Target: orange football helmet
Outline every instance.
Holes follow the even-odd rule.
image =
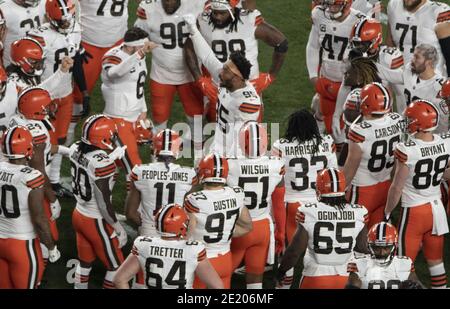
[[[6,72],[2,66],[0,66],[0,102],[4,98],[6,94],[7,80],[8,78]]]
[[[377,115],[389,113],[391,109],[392,101],[391,96],[388,89],[380,83],[374,82],[367,85],[362,88],[360,94],[361,103],[360,108],[362,116],[373,115]]]
[[[361,52],[365,53],[373,49],[378,51],[382,42],[382,26],[380,22],[375,19],[364,17],[366,18],[359,19],[355,24],[352,29],[351,36],[351,40],[353,47],[360,50]]]
[[[81,140],[86,144],[94,146],[104,150],[113,150],[115,147],[114,140],[117,136],[117,129],[116,125],[112,119],[102,114],[93,115],[88,118],[83,125],[82,129],[82,133]]]
[[[156,229],[162,236],[166,237],[185,238],[187,234],[189,223],[189,218],[184,208],[177,204],[168,204],[159,209],[159,210],[155,216]]]
[[[217,154],[209,154],[200,161],[198,168],[198,176],[201,183],[220,183],[225,184],[227,179],[228,175],[229,168],[227,159],[222,157]]]
[[[10,55],[11,57],[11,62],[15,65],[19,66],[22,72],[29,76],[39,76],[43,74],[44,68],[44,52],[42,47],[38,41],[31,38],[27,37],[14,41],[11,45]]]
[[[448,104],[450,104],[450,79],[447,79],[442,85],[442,87],[439,93],[440,98],[442,98]]]
[[[179,155],[183,148],[182,140],[176,132],[169,129],[165,129],[160,131],[153,140],[153,144],[155,155],[157,156],[161,155],[166,156],[171,156],[177,159]]]
[[[136,123],[134,131],[135,135],[138,145],[149,144],[152,142],[153,136],[152,130],[153,128],[153,124],[151,120],[150,119],[146,119],[140,121]]]
[[[337,169],[333,168],[327,168],[317,173],[316,186],[316,192],[319,202],[322,197],[337,197],[345,195],[346,182],[345,177],[343,172]]]
[[[33,138],[31,134],[27,128],[23,126],[15,126],[6,130],[3,135],[1,143],[3,155],[7,158],[12,160],[17,159],[25,158],[30,160],[33,154]]]
[[[45,119],[47,115],[52,116],[56,109],[56,104],[52,103],[52,100],[48,91],[40,87],[29,87],[24,90],[21,93],[18,100],[18,111],[24,116],[28,119],[37,120],[41,120]]]
[[[45,8],[47,17],[51,25],[59,32],[63,34],[67,34],[72,31],[75,24],[75,3],[71,0],[46,0],[46,4]]]
[[[413,134],[420,131],[426,132],[430,132],[435,130],[438,124],[439,118],[439,114],[437,110],[432,103],[426,100],[417,100],[408,105],[404,112],[404,115],[406,119],[406,126],[408,133]]]
[[[251,158],[257,158],[263,155],[267,152],[267,131],[262,125],[255,121],[250,121],[245,124],[240,130],[239,135],[239,140],[240,146],[246,157]]]
[[[398,242],[398,236],[396,228],[392,225],[386,222],[381,222],[373,225],[370,229],[368,233],[368,245],[370,253],[376,264],[380,266],[388,266],[394,257],[397,248]]]
[[[361,90],[360,88],[355,88],[349,93],[347,97],[344,105],[343,120],[346,126],[350,127],[352,124],[361,114],[360,110],[361,98],[360,96]]]
[[[331,19],[337,19],[346,14],[350,11],[352,4],[352,0],[323,0],[321,4],[325,7],[326,16]],[[338,6],[337,10],[333,9]]]

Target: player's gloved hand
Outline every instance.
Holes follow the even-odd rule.
[[[82,57],[82,61],[86,64],[88,64],[89,63],[89,59],[91,59],[94,57],[84,49],[82,53],[81,52]]]
[[[125,244],[126,246],[128,236],[125,230],[118,220],[117,222],[116,221],[113,225],[113,227],[115,231],[116,232],[111,235],[111,238],[113,238],[117,236],[119,241],[119,248],[122,248]]]
[[[57,153],[62,155],[63,156],[69,156],[70,150],[70,148],[62,145],[58,145],[58,149]]]
[[[276,288],[282,288],[283,286],[283,281],[285,277],[285,273],[283,273],[277,272],[276,277],[275,275],[276,284]]]
[[[268,73],[260,73],[258,77],[258,78],[255,79],[251,81],[251,82],[255,88],[258,94],[262,93],[263,91],[271,85],[276,78],[272,75]]]
[[[422,286],[417,282],[410,280],[406,280],[401,282],[400,289],[422,289]]]
[[[275,235],[274,233],[275,239],[275,252],[278,257],[284,250],[285,248],[285,234],[282,232],[275,230]]]
[[[111,159],[112,160],[122,159],[125,154],[127,147],[127,145],[123,145],[125,146],[117,147],[109,154],[109,156]]]
[[[183,15],[183,18],[186,23],[188,27],[188,29],[191,35],[194,35],[197,31],[198,33],[197,22],[197,21],[194,15],[192,14],[185,14],[187,15]]]
[[[50,208],[52,216],[51,216],[50,220],[53,221],[59,218],[60,216],[61,211],[61,207],[58,199],[56,199],[55,202],[50,203]]]
[[[83,117],[87,117],[89,115],[90,111],[90,98],[89,94],[84,94],[83,96],[83,100],[82,105],[83,103],[83,108],[81,116]]]
[[[207,77],[203,76],[196,81],[197,86],[208,99],[210,103],[214,104],[217,102],[218,96],[218,89],[217,85],[214,84],[211,77]]]
[[[53,249],[49,250],[49,257],[48,259],[50,263],[54,263],[59,260],[59,259],[61,256],[61,254],[56,245],[55,245]]]
[[[343,133],[342,132],[340,125],[340,119],[335,117],[333,117],[332,124],[332,133],[334,137],[339,136]]]

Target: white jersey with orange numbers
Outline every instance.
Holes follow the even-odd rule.
[[[283,178],[284,170],[284,163],[281,159],[274,157],[263,156],[255,159],[243,158],[238,158],[228,159],[229,169],[229,174],[227,178],[227,184],[230,186],[238,186],[244,189],[245,197],[245,205],[249,210],[251,217],[253,221],[261,220],[270,217],[271,205],[271,196],[276,187]]]
[[[377,265],[374,259],[369,255],[363,255],[357,256],[355,254],[348,265],[348,270],[356,273],[359,277],[362,283],[361,289],[400,289],[401,282],[407,280],[412,272],[414,271],[414,265],[412,261],[409,257],[398,256],[394,256],[391,262],[386,266],[381,266]]]
[[[79,0],[80,10],[80,23],[83,30],[81,40],[91,45],[104,48],[113,46],[117,42],[122,39],[128,27],[128,0]]]
[[[25,8],[19,5],[13,0],[5,0],[0,5],[0,18],[5,20],[7,31],[3,43],[4,48],[3,51],[3,64],[5,68],[11,63],[10,54],[11,44],[15,41],[27,35],[27,32],[34,28],[41,26],[44,22],[45,12],[45,0],[41,0],[38,6]]]
[[[341,82],[344,76],[346,69],[345,61],[347,60],[350,49],[350,43],[349,39],[353,26],[358,20],[364,16],[361,12],[351,9],[350,13],[344,21],[340,22],[331,19],[327,17],[324,9],[320,6],[316,6],[311,13],[312,22],[312,26],[308,42],[311,46],[318,46],[319,50],[312,56],[318,59],[311,59],[307,55],[307,64],[310,78],[316,76],[320,58],[320,70],[319,75],[335,82]]]
[[[366,208],[362,206],[354,204],[346,204],[342,208],[330,206],[323,203],[318,202],[302,205],[298,208],[296,216],[300,225],[305,229],[308,235],[308,243],[306,252],[303,263],[304,263],[303,276],[316,276],[347,275],[347,265],[353,253],[357,237],[368,221],[368,212]]]
[[[141,269],[144,274],[146,288],[169,289],[192,289],[196,269],[199,263],[206,259],[206,254],[205,247],[201,242],[184,240],[167,240],[156,237],[144,237],[140,236],[135,240],[132,248],[131,253],[138,258]]]
[[[107,153],[103,150],[97,150],[89,152],[85,154],[81,153],[78,148],[81,143],[74,143],[70,148],[69,156],[71,164],[72,190],[77,202],[76,209],[82,214],[87,217],[95,219],[102,219],[103,217],[99,209],[94,192],[95,181],[102,179],[110,179],[110,188],[112,191],[113,183],[113,178],[116,168],[114,161],[110,159]]]
[[[258,53],[258,41],[255,36],[256,27],[265,21],[264,20],[261,13],[257,10],[250,11],[246,10],[240,10],[240,22],[237,23],[237,29],[230,30],[228,26],[223,29],[216,28],[210,21],[211,10],[208,10],[198,17],[199,30],[214,52],[217,58],[223,63],[227,61],[231,52],[239,50],[245,51],[245,57],[249,60],[252,65],[249,79],[251,80],[257,78],[259,74]],[[220,82],[216,79],[217,84]]]
[[[404,130],[404,122],[402,116],[396,113],[387,113],[384,117],[371,120],[364,120],[359,123],[353,123],[350,128],[348,134],[348,139],[358,145],[362,152],[361,160],[355,175],[351,183],[356,186],[369,186],[389,180],[392,169],[394,165],[394,150],[396,145],[401,141]]]
[[[242,188],[238,187],[225,187],[218,190],[204,190],[189,194],[185,200],[184,206],[187,211],[195,215],[197,223],[192,235],[192,240],[202,241],[205,245],[208,258],[216,258],[219,254],[223,255],[230,251],[230,245],[235,225],[241,213],[244,203],[244,192]]]
[[[8,162],[0,162],[0,197],[2,201],[2,206],[0,212],[0,238],[10,238],[22,240],[30,240],[36,238],[36,233],[31,219],[31,215],[29,209],[28,196],[31,190],[43,187],[45,180],[42,173],[28,166],[12,164]]]
[[[0,101],[0,131],[4,132],[8,128],[10,121],[11,117],[17,113],[18,96],[18,92],[14,82],[10,80],[7,81],[5,96]]]
[[[196,173],[194,169],[189,167],[184,167],[173,163],[169,163],[167,168],[164,162],[149,163],[151,164],[137,165],[132,169],[131,178],[136,188],[140,192],[141,200],[141,206],[140,210],[142,221],[142,230],[141,235],[150,236],[155,236],[155,228],[154,217],[159,209],[165,205],[175,203],[179,205],[183,205],[185,195],[190,191],[193,185],[197,183]]]
[[[404,53],[405,63],[410,62],[414,52],[414,48],[419,44],[426,43],[436,47],[438,51],[439,57],[436,68],[441,74],[446,75],[445,65],[445,61],[440,44],[435,32],[435,28],[436,24],[450,21],[450,9],[449,5],[442,2],[432,1],[426,0],[424,4],[414,13],[408,12],[403,5],[403,0],[390,0],[387,7],[388,19],[390,30],[394,44]]]
[[[316,182],[317,172],[325,168],[337,168],[337,161],[334,142],[330,135],[323,135],[322,144],[320,144],[316,153],[313,141],[308,141],[304,143],[299,143],[295,140],[291,142],[283,138],[274,143],[272,149],[272,154],[283,159],[285,167],[285,202],[309,202],[316,201],[315,180]]]
[[[409,169],[409,174],[403,189],[402,196],[402,207],[410,207],[419,206],[428,203],[433,203],[440,198],[440,186],[443,175],[449,161],[450,151],[450,133],[438,135],[434,134],[434,141],[427,142],[411,137],[408,142],[398,144],[395,151],[395,157],[401,162],[407,165]]]
[[[28,35],[37,40],[42,46],[44,50],[44,55],[45,59],[44,64],[44,71],[42,77],[42,81],[53,75],[59,69],[62,59],[66,56],[73,58],[79,49],[80,47],[81,33],[81,29],[78,23],[76,23],[72,32],[66,35],[62,34],[57,31],[52,29],[49,23],[47,23],[36,29],[32,29]],[[60,98],[70,95],[73,90],[73,84],[71,79],[66,81],[63,85],[59,85],[60,89],[60,93],[56,96]]]
[[[113,48],[106,52],[102,61],[102,71],[101,76],[102,82],[101,89],[105,104],[104,114],[116,118],[122,118],[130,122],[135,122],[140,114],[147,111],[144,93],[144,89],[147,72],[145,58],[139,59],[137,54],[130,55],[122,50],[123,43],[121,45]],[[111,68],[125,62],[129,67],[129,71],[122,76],[116,77],[109,77],[107,71]],[[133,57],[133,59],[128,58]]]
[[[185,42],[189,36],[189,32],[183,16],[187,14],[191,14],[195,16],[199,15],[203,10],[206,0],[180,0],[180,7],[173,14],[169,15],[164,11],[161,1],[144,0],[140,2],[137,12],[137,19],[134,25],[141,28],[149,33],[149,39],[160,46],[152,51],[152,60],[150,76],[152,80],[162,84],[178,85],[192,82],[193,78],[188,69],[184,59],[183,50]]]

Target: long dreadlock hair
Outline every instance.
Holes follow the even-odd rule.
[[[312,141],[313,145],[312,149],[313,155],[317,153],[319,149],[319,145],[321,144],[323,139],[321,135],[315,119],[313,115],[310,111],[306,109],[302,109],[291,114],[288,119],[288,124],[287,128],[285,132],[284,138],[290,142],[292,142],[295,140],[299,143],[303,143],[308,141]]]
[[[234,18],[234,20],[230,17],[232,19],[228,27],[229,32],[237,31],[237,27],[238,23],[239,22],[243,23],[240,16],[241,10],[241,8],[235,7],[233,12]],[[216,28],[212,18],[212,10],[211,10],[208,16],[208,24],[213,26],[213,30],[217,29]]]
[[[350,60],[350,64],[345,74],[345,79],[344,84],[352,88],[361,88],[370,83],[375,82],[381,82],[381,79],[378,74],[378,70],[374,61],[373,58],[361,57],[356,57]]]

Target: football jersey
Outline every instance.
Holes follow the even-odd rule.
[[[334,142],[330,135],[323,135],[322,145],[319,145],[317,153],[314,153],[313,141],[308,141],[300,144],[295,140],[291,142],[285,139],[277,140],[273,145],[272,150],[272,154],[283,159],[285,167],[285,202],[316,201],[315,180],[316,182],[317,172],[325,168],[337,168],[337,161]]]
[[[446,74],[445,65],[445,61],[439,41],[434,30],[437,23],[446,22],[450,22],[450,8],[448,4],[428,0],[414,13],[408,12],[403,5],[403,0],[390,0],[387,7],[388,19],[390,30],[394,44],[404,53],[405,62],[408,63],[412,58],[416,46],[420,44],[425,43],[435,46],[438,51],[439,57],[436,69],[442,74]]]
[[[17,89],[14,82],[10,80],[7,81],[5,96],[0,102],[0,131],[4,132],[8,128],[11,117],[17,113],[18,95]]]
[[[364,16],[361,12],[351,9],[350,13],[344,21],[340,22],[327,18],[325,14],[324,9],[320,6],[316,6],[311,13],[312,23],[312,29],[308,41],[308,45],[312,46],[316,46],[320,49],[312,55],[307,54],[307,65],[310,78],[317,76],[317,71],[320,63],[320,71],[319,75],[332,81],[339,82],[343,79],[346,68],[345,60],[347,61],[349,52],[351,48],[349,40],[353,26],[358,20]],[[311,56],[318,58],[311,59]]]
[[[319,202],[301,205],[298,209],[297,212],[298,223],[303,226],[308,235],[308,241],[307,250],[304,259],[304,263],[303,276],[347,275],[347,265],[352,255],[356,243],[356,239],[360,232],[368,221],[368,212],[366,208],[362,206],[354,204],[346,204],[342,208],[330,206],[323,203]]]
[[[394,151],[395,147],[402,139],[402,135],[404,131],[405,124],[401,115],[394,113],[387,113],[384,117],[371,120],[364,120],[358,123],[353,123],[350,128],[348,134],[348,139],[358,145],[362,152],[361,160],[355,175],[351,183],[356,186],[369,186],[389,180],[394,163]]]
[[[402,281],[408,280],[411,272],[414,268],[412,260],[408,257],[394,256],[390,264],[386,266],[380,266],[375,263],[375,260],[370,257],[370,255],[364,255],[358,257],[354,256],[349,264],[349,268],[358,275],[362,283],[361,289],[399,289]]]
[[[270,217],[271,196],[276,187],[283,178],[284,170],[284,162],[278,158],[274,157],[263,156],[255,159],[243,158],[238,158],[228,159],[229,171],[226,183],[230,186],[240,186],[244,191],[245,197],[244,204],[249,210],[252,220],[255,221]]]
[[[140,113],[147,111],[144,93],[144,89],[147,72],[145,58],[139,59],[136,53],[132,55],[127,54],[122,49],[122,45],[113,48],[106,52],[102,60],[101,87],[102,94],[105,101],[105,108],[103,113],[111,117],[118,118],[122,118],[130,122],[135,122]],[[122,64],[124,61],[129,67],[129,71],[123,75],[118,77],[109,77],[106,71],[114,66]],[[128,58],[133,56],[133,60]]]
[[[83,42],[99,47],[112,47],[117,42],[122,39],[128,27],[128,0],[79,0],[80,10],[80,23],[83,30],[81,38]]]
[[[197,182],[194,168],[184,167],[177,164],[170,163],[168,170],[162,161],[143,165],[136,165],[133,169],[130,177],[141,196],[141,206],[140,210],[142,221],[142,225],[145,231],[154,231],[154,217],[159,209],[165,205],[173,203],[183,205],[184,198],[185,194],[191,190],[193,184]],[[147,236],[156,236],[150,235],[144,234]]]
[[[249,80],[256,79],[259,75],[258,52],[258,41],[255,36],[256,27],[265,21],[258,10],[249,11],[247,10],[241,10],[240,15],[240,22],[237,23],[237,29],[230,31],[228,26],[222,29],[216,28],[214,26],[210,21],[211,10],[208,10],[198,17],[199,30],[207,42],[211,47],[217,58],[223,63],[227,61],[231,52],[238,50],[245,51],[245,57],[249,60],[252,65]],[[215,79],[216,83],[219,84],[219,80]]]
[[[192,289],[197,265],[206,258],[205,246],[201,242],[182,240],[165,240],[158,237],[141,237],[135,239],[131,253],[138,258],[140,266],[143,271],[145,284],[148,288],[167,289]]]
[[[158,44],[160,46],[152,51],[152,62],[150,75],[151,79],[163,84],[178,85],[192,82],[193,78],[188,69],[184,59],[183,49],[185,42],[189,36],[188,28],[183,18],[184,15],[189,14],[196,16],[202,12],[206,0],[181,0],[179,8],[173,14],[169,15],[165,12],[160,1],[142,0],[137,11],[137,18],[135,25],[148,32],[150,40]]]
[[[102,219],[103,217],[97,205],[96,197],[94,195],[95,180],[106,179],[110,178],[110,188],[112,191],[113,183],[113,178],[116,168],[114,161],[110,159],[107,153],[103,150],[97,150],[89,152],[85,154],[81,153],[78,149],[80,143],[74,143],[70,148],[69,156],[71,164],[72,190],[77,202],[76,209],[85,216],[95,219]]]
[[[12,164],[8,162],[0,162],[0,196],[2,203],[0,210],[0,238],[10,238],[24,240],[30,240],[36,237],[35,229],[32,223],[30,211],[29,212],[28,196],[31,190],[43,187],[45,180],[41,172],[28,166]]]
[[[225,187],[219,190],[203,190],[189,194],[185,199],[184,206],[187,211],[194,214],[197,222],[195,229],[192,234],[192,239],[204,242],[206,249],[208,258],[213,258],[221,254],[223,255],[230,251],[230,245],[235,225],[241,213],[244,203],[244,192],[242,188],[238,187]]]
[[[27,35],[27,32],[34,28],[38,28],[44,23],[45,11],[45,0],[41,0],[38,6],[34,7],[24,7],[19,5],[12,0],[5,0],[0,5],[0,16],[2,16],[5,21],[7,29],[6,35],[4,39],[3,62],[4,67],[6,67],[11,63],[10,54],[11,44],[15,41]]]
[[[356,10],[359,11],[369,17],[379,19],[380,15],[381,7],[381,1],[377,0],[354,0],[352,1],[352,5],[351,7]]]
[[[440,135],[434,134],[434,141],[427,142],[411,137],[408,142],[397,144],[396,149],[394,153],[396,158],[401,162],[407,165],[409,169],[409,174],[403,189],[401,201],[403,207],[410,207],[419,206],[428,203],[433,203],[434,200],[440,199],[440,186],[443,175],[449,161],[450,151],[450,134],[442,134]]]

